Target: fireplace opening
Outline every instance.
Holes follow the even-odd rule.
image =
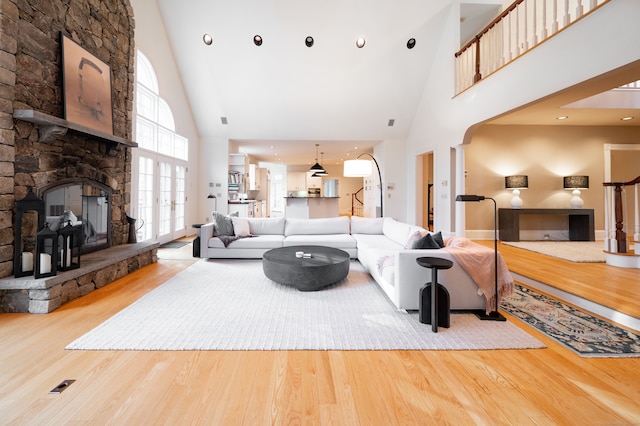
[[[111,191],[107,186],[95,181],[79,178],[62,180],[46,186],[40,189],[41,198],[45,203],[45,222],[49,224],[49,228],[54,231],[66,226],[69,222],[73,226],[81,227],[83,235],[81,249],[81,253],[87,253],[110,247],[111,239],[111,211],[110,207]]]

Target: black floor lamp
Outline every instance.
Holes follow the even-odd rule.
[[[497,232],[497,205],[495,199],[479,195],[457,195],[456,201],[463,202],[477,202],[489,199],[493,201],[494,205],[494,274],[495,296],[495,310],[487,314],[485,311],[477,313],[477,316],[482,320],[506,321],[506,319],[503,315],[499,313],[498,308],[499,303],[498,300],[498,260],[497,239],[498,241]]]
[[[383,210],[383,185],[380,168],[375,158],[370,153],[362,153],[354,160],[345,160],[344,165],[343,176],[348,177],[366,177],[371,176],[372,172],[371,167],[371,162],[366,160],[359,160],[364,155],[368,155],[372,159],[376,166],[379,178],[380,190],[380,217],[384,217]]]

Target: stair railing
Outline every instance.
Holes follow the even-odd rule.
[[[456,62],[456,95],[472,86],[483,78],[493,73],[562,30],[575,23],[611,0],[516,0],[468,42],[455,54]]]
[[[625,230],[625,217],[627,198],[625,187],[634,187],[632,200],[634,211],[634,234],[633,238],[634,242],[640,241],[640,175],[633,180],[628,182],[607,182],[603,183],[605,194],[605,250],[617,253],[628,253],[628,243],[627,234]]]
[[[364,188],[360,188],[359,190],[354,193],[352,193],[352,203],[351,212],[352,216],[363,216],[363,208],[364,204],[362,199],[360,198],[363,194],[364,192]]]

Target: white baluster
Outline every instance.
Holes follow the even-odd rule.
[[[554,35],[558,30],[559,25],[558,20],[558,12],[557,14],[558,9],[557,0],[553,0],[553,15],[552,19],[553,19],[551,31]]]
[[[537,45],[538,41],[538,37],[537,18],[537,1],[533,1],[533,11],[532,24],[533,28],[532,41],[532,46],[533,46]]]
[[[569,0],[565,0],[564,15],[563,23],[563,27],[565,27],[569,24],[570,20],[569,7]]]
[[[635,192],[634,209],[634,241],[640,241],[640,203],[639,192],[640,184],[635,184],[634,187]],[[637,255],[640,251],[640,250],[637,250],[634,244],[634,249]]]
[[[576,9],[576,15],[575,19],[577,19],[581,17],[584,13],[584,8],[582,2],[582,0],[578,0],[578,3]]]
[[[612,251],[612,247],[611,238],[612,234],[611,229],[611,212],[612,194],[611,187],[607,186],[604,186],[604,224],[605,228],[604,243],[604,250],[608,251]]]

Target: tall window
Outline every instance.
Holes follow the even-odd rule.
[[[159,96],[159,86],[154,68],[142,52],[137,51],[136,112],[136,141],[139,147],[134,151],[137,158],[133,163],[134,173],[138,175],[137,191],[134,190],[134,203],[137,207],[137,214],[141,220],[137,234],[138,240],[170,240],[185,232],[185,217],[188,146],[188,139],[175,132],[175,123],[171,109],[167,102]]]

